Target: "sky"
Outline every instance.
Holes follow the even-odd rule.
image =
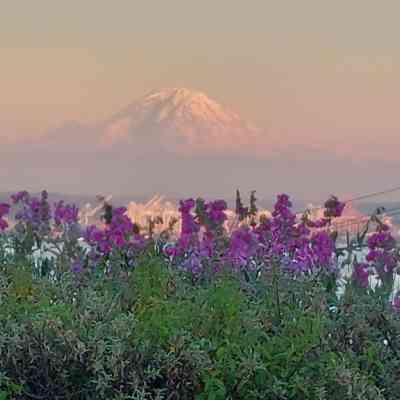
[[[400,2],[388,0],[381,2],[374,0],[308,0],[296,1],[288,0],[241,2],[226,0],[181,1],[73,0],[67,2],[4,0],[0,16],[0,146],[11,141],[37,137],[67,121],[93,122],[107,118],[150,90],[165,87],[186,87],[198,89],[239,112],[241,116],[261,127],[267,134],[279,139],[283,145],[304,144],[327,146],[338,153],[351,154],[356,160],[371,156],[382,173],[392,166],[381,166],[378,161],[396,163],[400,136],[400,120],[398,109],[400,102],[400,26],[398,22]],[[3,170],[2,190],[16,182],[8,165],[0,166]],[[367,185],[360,185],[360,190],[367,189]]]

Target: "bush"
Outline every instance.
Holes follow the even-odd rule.
[[[241,275],[222,274],[212,281],[193,285],[189,277],[168,267],[160,257],[148,255],[142,258],[138,266],[125,281],[100,278],[91,280],[80,286],[70,274],[55,283],[44,277],[34,279],[27,269],[17,265],[3,267],[0,276],[0,397],[18,399],[281,399],[397,399],[399,389],[399,339],[400,327],[398,317],[373,296],[357,293],[348,285],[347,294],[337,301],[336,308],[329,307],[330,295],[322,278],[312,281],[286,280],[277,272],[276,280],[266,275],[252,285]]]
[[[10,197],[17,210],[15,228],[0,235],[0,399],[68,399],[72,400],[131,399],[226,399],[303,400],[398,399],[400,368],[400,293],[393,293],[395,276],[399,272],[400,250],[388,227],[374,214],[370,220],[378,226],[365,242],[368,228],[342,248],[336,244],[337,232],[331,230],[331,221],[341,215],[345,204],[333,196],[326,202],[322,218],[312,220],[307,212],[299,219],[291,210],[292,204],[287,195],[279,195],[271,218],[260,218],[257,223],[254,193],[249,208],[237,201],[238,224],[230,233],[224,228],[226,203],[220,200],[210,202],[190,199],[180,202],[181,234],[174,242],[169,242],[171,231],[156,237],[142,234],[139,227],[131,222],[123,209],[104,203],[104,227],[90,226],[85,230],[78,224],[78,207],[58,202],[53,212],[45,190],[38,199],[22,191]],[[344,294],[338,296],[338,284],[344,263],[338,259],[345,253],[353,274],[345,281]],[[3,218],[10,210],[9,204],[0,204],[0,230],[5,230],[9,224]],[[365,259],[359,262],[357,252],[368,247]],[[369,285],[371,276],[379,282],[374,290]]]

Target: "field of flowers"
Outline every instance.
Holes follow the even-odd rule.
[[[317,399],[400,399],[400,296],[395,285],[400,259],[399,246],[379,209],[371,215],[361,232],[338,241],[337,223],[346,205],[333,195],[317,213],[307,209],[301,215],[294,213],[289,195],[279,194],[271,214],[258,211],[254,191],[245,207],[238,191],[234,215],[229,215],[225,200],[186,199],[180,202],[178,218],[152,217],[144,228],[142,221],[132,221],[124,207],[116,208],[104,200],[102,204],[102,225],[80,225],[78,206],[60,201],[53,204],[44,190],[39,198],[24,191],[13,194],[8,203],[0,203],[0,399]],[[10,228],[7,217],[15,214],[15,224]]]

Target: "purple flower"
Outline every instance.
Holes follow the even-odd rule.
[[[168,245],[164,247],[163,252],[166,256],[173,259],[174,258],[177,256],[178,256],[178,247],[175,245]]]
[[[195,201],[192,199],[188,199],[184,201],[180,201],[180,205],[179,210],[181,213],[181,233],[177,243],[177,248],[176,250],[177,254],[181,254],[187,251],[198,243],[198,233],[200,229],[200,225],[195,221],[195,217],[190,212],[195,205]]]
[[[246,268],[251,268],[252,261],[261,261],[268,265],[274,262],[286,267],[291,272],[305,274],[316,268],[326,267],[329,272],[335,267],[334,260],[335,243],[327,232],[316,232],[311,236],[310,227],[321,228],[327,226],[332,216],[341,214],[344,204],[339,202],[336,198],[331,198],[327,206],[330,215],[308,225],[306,220],[298,221],[296,215],[291,211],[292,203],[288,195],[280,193],[277,197],[271,219],[261,218],[258,226],[254,219],[251,227],[242,226],[234,231],[227,238],[223,225],[227,217],[225,213],[227,206],[225,201],[221,200],[212,201],[205,203],[201,198],[196,201],[189,199],[181,201],[179,209],[182,223],[181,232],[179,237],[175,244],[164,248],[164,254],[194,272],[198,274],[205,262],[212,260],[211,269],[222,268],[222,263],[227,263],[239,269]],[[196,206],[194,216],[191,210]]]
[[[203,236],[202,240],[199,247],[199,254],[203,257],[211,258],[214,254],[215,248],[215,238],[213,232],[209,231],[206,231]]]
[[[68,204],[64,204],[64,200],[63,202],[62,200],[55,204],[54,215],[54,220],[56,225],[67,224],[67,225],[75,223],[78,223],[78,217],[79,211],[78,207],[74,204],[70,205]]]
[[[90,245],[94,245],[98,242],[104,239],[104,232],[98,228],[94,225],[92,225],[86,228],[85,239],[88,244]]]
[[[195,277],[199,277],[201,274],[203,270],[202,259],[196,252],[192,252],[188,258],[184,263],[183,265],[185,269],[189,272]]]
[[[398,292],[397,292],[393,300],[392,306],[394,311],[398,313],[400,313],[400,293]]]
[[[345,203],[344,202],[340,202],[336,196],[331,196],[324,204],[325,208],[324,215],[327,218],[333,218],[340,217],[342,214],[345,207]]]
[[[7,221],[1,218],[0,219],[0,231],[3,231],[7,229],[8,227],[9,226]]]
[[[31,197],[28,192],[22,191],[11,196],[12,202],[21,206],[15,217],[18,222],[18,231],[23,232],[32,231],[38,239],[48,234],[52,231],[50,225],[51,219],[51,213],[50,206],[48,202],[48,195],[46,191],[42,191],[40,199],[35,197]]]
[[[7,229],[8,225],[7,221],[4,219],[2,218],[4,217],[9,213],[10,209],[10,205],[6,203],[0,203],[0,231],[5,231],[3,230]]]
[[[398,262],[398,255],[396,251],[396,241],[384,225],[380,225],[375,233],[370,236],[367,242],[369,250],[365,260],[374,264],[376,268],[379,277],[383,280],[391,277]]]
[[[71,272],[73,272],[75,274],[81,274],[83,272],[84,268],[84,262],[78,259],[74,261],[71,266]]]
[[[85,239],[91,248],[91,261],[96,262],[111,254],[120,255],[124,253],[129,259],[138,252],[142,250],[147,246],[147,242],[144,237],[140,235],[139,231],[126,214],[126,207],[122,207],[113,209],[109,222],[104,229],[100,229],[95,226],[89,226],[86,230]],[[133,260],[128,259],[128,265]]]
[[[8,214],[10,210],[10,205],[6,203],[0,203],[0,217],[2,217]]]
[[[209,219],[215,224],[217,225],[221,225],[227,218],[227,217],[224,211],[227,209],[227,205],[225,201],[223,200],[215,200],[217,201],[210,202],[206,204],[206,208]]]
[[[195,206],[195,202],[194,199],[191,198],[183,201],[180,201],[180,205],[179,210],[181,213],[189,213],[194,206]]]
[[[29,193],[26,191],[21,191],[11,195],[11,197],[12,203],[15,204],[19,203],[19,202],[24,200],[24,201],[28,199],[29,197]]]
[[[370,273],[368,269],[369,267],[367,263],[359,263],[354,266],[354,268],[352,276],[353,281],[357,283],[360,287],[364,288],[368,288],[369,284],[369,279]]]
[[[260,226],[254,229],[262,245],[259,251],[263,256],[264,260],[271,262],[277,261],[286,266],[289,271],[296,273],[303,273],[311,271],[315,268],[328,267],[333,267],[333,256],[335,248],[332,238],[325,232],[316,232],[310,238],[310,231],[308,221],[303,219],[300,223],[296,221],[296,216],[291,210],[292,203],[287,195],[281,193],[278,197],[272,214],[273,218],[262,230]],[[325,225],[326,221],[322,220],[315,223],[316,227]]]
[[[242,267],[246,265],[249,261],[250,257],[254,255],[257,247],[257,237],[255,233],[247,227],[241,227],[233,232],[230,239],[230,244],[227,253],[228,258],[234,265]]]
[[[377,248],[381,248],[385,250],[390,250],[396,247],[396,242],[391,233],[387,231],[383,231],[379,230],[370,236],[367,243],[368,243],[368,247],[372,250],[376,249]]]
[[[326,227],[329,224],[330,220],[329,218],[321,218],[321,219],[313,221],[309,220],[306,220],[306,225],[311,228],[315,228],[318,229]]]
[[[297,274],[304,274],[308,272],[312,271],[313,265],[314,265],[312,252],[309,247],[305,246],[304,247],[297,249],[295,253],[291,256],[290,256],[285,260],[284,258],[284,263],[287,267],[290,272]]]
[[[332,257],[334,250],[334,244],[332,239],[327,232],[318,232],[312,236],[311,241],[311,245],[314,255],[315,260],[317,265],[322,265],[326,266],[330,265]]]
[[[147,246],[148,242],[142,235],[138,233],[134,233],[129,243],[135,247],[133,248],[139,249],[137,250],[142,250]]]

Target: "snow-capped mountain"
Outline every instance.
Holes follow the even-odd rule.
[[[100,142],[103,148],[132,144],[134,148],[138,146],[144,149],[148,146],[155,146],[169,152],[187,153],[206,152],[221,152],[254,150],[255,146],[266,140],[264,134],[258,129],[240,118],[235,112],[211,99],[203,93],[183,88],[173,88],[151,92],[133,103],[103,123]]]

